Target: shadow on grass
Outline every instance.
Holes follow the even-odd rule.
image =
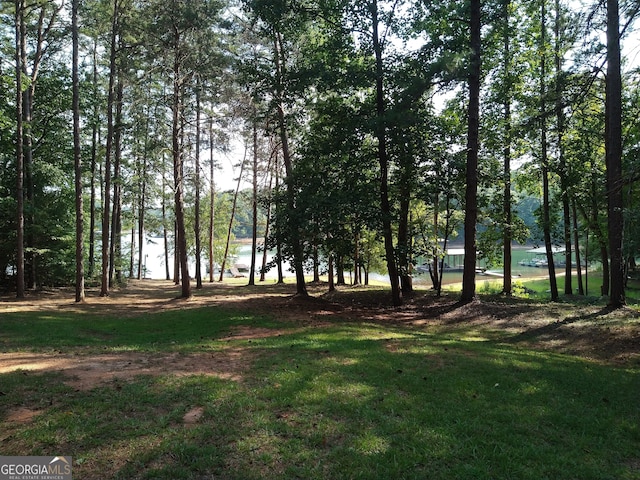
[[[3,420],[3,454],[73,454],[77,478],[229,479],[296,478],[315,479],[390,478],[423,479],[538,479],[542,478],[629,479],[640,477],[637,465],[640,437],[637,397],[640,385],[638,371],[609,368],[565,356],[534,352],[486,342],[465,342],[444,334],[434,334],[379,324],[339,324],[268,338],[236,341],[236,346],[254,351],[256,360],[242,383],[201,376],[141,377],[131,383],[117,382],[85,392],[75,391],[62,384],[59,376],[24,375],[23,371],[1,376],[0,412]],[[16,425],[6,421],[7,413],[19,404],[40,412],[29,424]],[[195,407],[203,407],[203,415],[197,424],[185,425],[183,415]]]
[[[583,315],[568,317],[540,327],[531,329],[514,336],[506,341],[514,343],[522,341],[530,341],[530,340],[546,336],[560,329],[565,326],[580,322],[597,320],[616,310],[608,307],[606,307],[600,310]]]

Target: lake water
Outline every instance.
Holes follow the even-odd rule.
[[[166,279],[166,274],[164,246],[164,241],[162,237],[146,237],[143,249],[143,260],[146,267],[146,278],[157,279]],[[548,275],[547,268],[541,268],[522,266],[515,262],[512,271],[515,280],[519,277],[544,277]],[[233,263],[249,266],[251,261],[251,245],[244,244],[238,244],[238,254]],[[444,273],[443,283],[458,283],[462,281],[462,273],[458,271]],[[431,285],[431,281],[428,273],[415,275],[414,283],[418,285]],[[502,269],[488,270],[489,275],[484,276],[478,275],[477,279],[497,279],[502,273]],[[376,273],[370,273],[370,279],[374,281],[388,283],[388,275]],[[275,267],[266,273],[266,279],[277,279],[277,271]],[[286,277],[295,277],[289,269],[289,264],[284,264],[282,274]],[[256,258],[257,266],[257,272],[262,263],[262,252],[257,252]],[[173,255],[169,256],[169,273],[171,279],[173,275]],[[195,264],[192,258],[189,264],[189,273],[193,277],[195,273]],[[202,265],[203,276],[207,276],[208,261],[204,261]],[[273,260],[273,253],[268,252],[267,257],[268,261]],[[345,272],[347,283],[351,278],[349,272]],[[564,268],[557,268],[558,273],[564,272]]]

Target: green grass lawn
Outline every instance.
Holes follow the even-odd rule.
[[[455,333],[427,327],[421,329],[341,320],[305,327],[273,318],[211,307],[191,310],[180,310],[125,319],[76,314],[8,313],[0,320],[1,351],[55,351],[79,355],[103,352],[175,352],[181,355],[222,352],[234,348],[251,361],[241,381],[207,376],[147,375],[126,382],[115,380],[85,391],[66,386],[61,374],[40,374],[23,371],[0,374],[0,449],[3,455],[73,455],[75,478],[102,479],[474,479],[552,479],[601,480],[640,479],[640,369],[599,364],[574,357],[525,349],[503,343],[499,334],[481,342],[461,325]],[[243,326],[280,330],[278,335],[235,340],[227,334]],[[7,422],[8,413],[22,406],[39,414],[25,425]],[[187,427],[181,418],[195,406],[204,409],[201,421]]]

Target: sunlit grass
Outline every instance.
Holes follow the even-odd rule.
[[[106,382],[84,391],[65,385],[62,375],[19,372],[0,374],[0,433],[3,455],[72,455],[77,479],[178,479],[201,478],[250,479],[274,478],[337,479],[524,479],[640,479],[640,414],[637,407],[640,373],[636,367],[616,368],[574,357],[512,346],[465,325],[449,331],[435,327],[415,328],[353,321],[300,327],[265,316],[213,308],[147,314],[133,319],[87,318],[79,315],[15,314],[2,319],[4,351],[55,349],[83,353],[97,351],[179,352],[184,355],[233,348],[251,358],[241,381],[206,376],[146,375],[129,380]],[[237,340],[227,334],[238,327],[278,328],[279,335]],[[6,420],[17,406],[39,412],[29,423],[17,424]],[[203,409],[202,419],[192,425],[184,425],[183,416],[196,406]],[[46,342],[41,337],[42,330],[55,332]]]

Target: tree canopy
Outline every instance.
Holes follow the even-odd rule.
[[[427,265],[434,288],[439,294],[447,247],[465,244],[465,265],[462,300],[473,300],[478,261],[504,268],[504,294],[511,295],[511,245],[518,242],[545,246],[553,299],[557,299],[554,246],[565,248],[565,294],[583,293],[582,270],[587,262],[598,261],[605,277],[602,293],[614,308],[625,304],[625,280],[636,267],[639,127],[637,119],[639,68],[625,48],[633,43],[638,3],[628,0],[593,1],[581,6],[562,0],[483,0],[432,2],[324,0],[233,1],[19,0],[3,6],[0,29],[2,45],[0,127],[0,285],[22,297],[26,288],[75,283],[79,302],[84,280],[101,284],[101,292],[129,276],[141,278],[145,232],[163,236],[167,277],[182,285],[181,295],[190,296],[190,264],[195,262],[198,286],[202,279],[201,262],[211,271],[226,262],[224,246],[232,236],[249,238],[276,254],[256,270],[291,264],[301,296],[310,275],[317,281],[322,271],[342,283],[347,269],[354,283],[366,283],[370,272],[383,272],[390,283],[393,305],[411,294],[416,267]],[[241,173],[255,185],[249,191],[221,192],[216,186],[222,156],[231,153],[242,166]]]

